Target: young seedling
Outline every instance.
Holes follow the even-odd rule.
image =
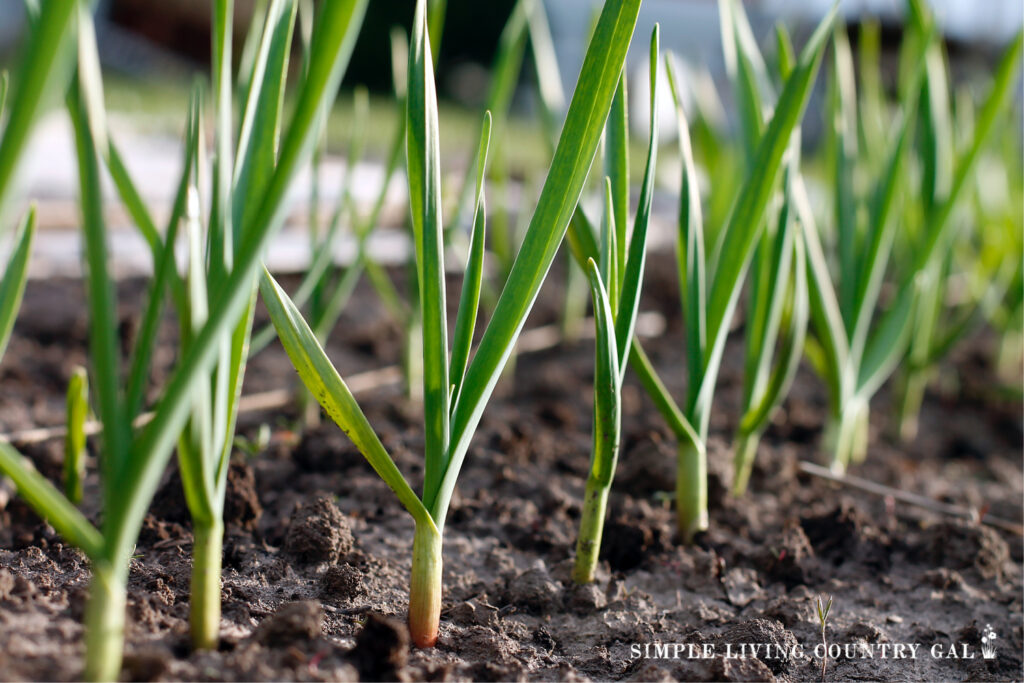
[[[984,106],[974,137],[951,181],[949,194],[930,211],[906,271],[898,277],[895,296],[881,312],[880,297],[896,231],[893,208],[902,183],[915,112],[926,77],[927,52],[934,38],[930,26],[925,37],[917,42],[917,66],[906,79],[901,105],[902,120],[893,130],[883,171],[868,195],[859,192],[852,180],[856,163],[855,136],[857,129],[853,71],[843,31],[836,31],[836,68],[838,83],[830,112],[834,124],[833,151],[836,188],[835,215],[838,285],[834,285],[802,181],[798,179],[793,203],[804,231],[807,253],[813,339],[808,341],[808,357],[827,385],[830,397],[830,421],[825,433],[834,471],[843,472],[850,463],[862,460],[867,450],[868,405],[873,396],[905,356],[915,319],[914,311],[924,287],[923,275],[942,254],[940,245],[947,244],[956,197],[966,181],[968,172],[1004,103],[1015,75],[1022,42],[1019,34],[996,70],[993,88]],[[867,216],[862,224],[858,216]]]
[[[607,505],[619,454],[621,418],[621,389],[635,327],[646,256],[646,245],[657,161],[658,132],[657,123],[657,79],[660,56],[659,28],[656,24],[650,42],[650,138],[647,161],[638,209],[630,237],[617,228],[618,215],[616,201],[628,201],[628,195],[615,197],[611,177],[606,177],[605,210],[602,224],[600,264],[589,258],[587,272],[591,287],[596,333],[592,449],[576,551],[573,579],[578,585],[593,582],[600,550]],[[628,125],[625,119],[612,116],[607,127],[628,146]],[[617,174],[627,173],[625,156],[618,156]],[[624,241],[628,239],[627,250],[620,251],[617,245],[620,234]],[[625,74],[620,79],[618,93],[624,92]]]
[[[729,327],[748,268],[761,237],[783,162],[807,103],[834,14],[834,9],[819,25],[791,71],[765,130],[757,139],[755,155],[729,220],[709,255],[705,248],[703,222],[695,166],[677,87],[673,89],[679,114],[680,147],[684,163],[680,210],[678,249],[681,294],[687,339],[688,392],[683,410],[673,409],[688,428],[680,433],[676,499],[679,530],[686,542],[708,527],[706,448],[713,397]],[[664,388],[647,384],[657,403],[674,403]],[[669,60],[670,83],[676,80]],[[781,288],[775,288],[774,297],[786,294]]]
[[[77,4],[79,72],[67,99],[75,136],[78,156],[87,278],[92,389],[102,427],[100,466],[102,524],[98,529],[63,495],[8,444],[0,443],[0,470],[14,481],[20,494],[71,544],[81,549],[90,560],[92,580],[86,611],[85,677],[90,680],[114,680],[119,676],[123,646],[127,572],[141,524],[173,449],[189,419],[198,414],[197,402],[214,384],[214,366],[227,350],[235,348],[236,331],[252,303],[258,262],[271,234],[284,222],[283,200],[295,172],[305,161],[311,147],[313,114],[325,97],[333,97],[343,73],[366,2],[341,0],[322,5],[314,38],[316,60],[301,87],[294,116],[281,145],[276,164],[260,167],[267,174],[263,192],[243,196],[251,209],[234,228],[241,239],[231,241],[233,251],[220,250],[216,258],[233,257],[211,280],[211,304],[203,322],[189,318],[192,337],[154,410],[154,418],[136,433],[130,427],[139,413],[164,292],[172,283],[174,235],[185,212],[199,145],[198,111],[194,102],[190,115],[182,177],[165,240],[161,242],[145,207],[116,160],[107,164],[130,211],[158,236],[156,271],[126,378],[121,372],[112,283],[107,267],[106,234],[102,209],[100,158],[115,156],[106,138],[102,91],[91,18],[83,4]],[[187,500],[208,500],[213,486],[185,491]],[[258,138],[272,160],[274,135]],[[228,18],[227,7],[217,6],[218,21]],[[227,242],[234,230],[220,230],[218,238]],[[43,8],[38,21],[46,22],[49,4]]]
[[[708,526],[706,445],[714,387],[725,346],[725,338],[771,197],[783,165],[783,158],[804,111],[834,14],[833,10],[819,25],[793,68],[757,149],[755,171],[747,174],[726,227],[722,228],[715,255],[705,256],[702,214],[696,174],[685,117],[681,117],[680,142],[684,164],[678,247],[682,299],[687,331],[687,346],[690,388],[684,410],[676,403],[637,340],[632,341],[629,363],[678,442],[676,503],[680,536],[687,542]],[[582,266],[599,256],[599,250],[593,226],[578,206],[570,224],[568,239],[574,258]],[[671,55],[665,56],[670,82],[675,79]]]
[[[738,496],[746,491],[760,439],[774,411],[789,391],[802,355],[809,314],[804,252],[791,207],[793,176],[799,172],[800,133],[798,129],[794,134],[784,179],[781,203],[776,220],[770,211],[752,261],[749,294],[746,308],[743,410],[736,436],[732,493]],[[765,100],[774,100],[774,93],[764,61],[754,41],[742,5],[723,0],[720,4],[724,35],[732,34],[732,46],[726,48],[726,62],[734,84],[743,122],[742,140],[749,173],[763,133]],[[783,82],[789,77],[795,60],[788,34],[781,25],[776,28],[779,79]]]
[[[418,288],[423,315],[425,467],[422,495],[417,495],[401,474],[294,304],[266,271],[260,285],[263,298],[283,344],[305,385],[348,435],[415,520],[410,586],[409,625],[414,644],[429,648],[437,642],[441,606],[442,532],[457,478],[482,413],[523,326],[571,218],[593,160],[637,18],[640,0],[607,0],[585,58],[574,98],[546,181],[521,248],[490,321],[470,361],[470,351],[482,272],[484,219],[482,174],[490,127],[485,122],[477,173],[478,187],[472,244],[450,354],[447,338],[437,110],[425,0],[418,1],[410,47],[407,128],[407,164],[415,241]]]
[[[402,161],[405,131],[405,101],[407,40],[400,28],[392,32],[392,57],[394,76],[396,107],[400,113],[388,149],[383,181],[375,197],[370,212],[365,216],[358,216],[351,190],[354,172],[347,170],[341,195],[320,246],[313,254],[313,259],[292,299],[299,308],[306,306],[318,287],[320,292],[318,310],[311,313],[311,326],[322,343],[327,338],[350,299],[362,275],[367,272],[391,315],[400,320],[406,313],[404,305],[395,293],[382,268],[371,259],[369,252],[369,240],[376,227],[385,202],[388,189]],[[335,276],[331,264],[335,246],[342,233],[341,228],[345,223],[346,215],[355,226],[354,232],[357,242],[355,259],[343,270]],[[274,324],[269,324],[252,336],[249,353],[253,355],[266,347],[275,337]],[[364,106],[357,102],[348,163],[348,169],[352,169],[361,147],[357,142],[362,126],[359,113]]]
[[[83,481],[85,476],[86,436],[84,429],[89,412],[88,397],[88,378],[86,368],[79,366],[73,372],[66,395],[66,425],[64,463],[64,494],[73,505],[81,504],[83,493]]]
[[[824,648],[822,659],[821,679],[823,683],[826,679],[826,674],[828,658],[827,622],[833,602],[832,596],[829,596],[827,603],[823,603],[822,597],[818,596],[816,602],[816,609],[819,622],[823,648]]]
[[[907,238],[902,257],[911,261],[916,256],[917,242],[937,208],[946,200],[954,203],[949,220],[952,224],[937,257],[931,260],[923,272],[914,308],[914,333],[898,379],[898,433],[903,440],[911,440],[917,436],[918,418],[926,388],[935,375],[936,366],[959,341],[990,317],[1006,293],[1020,264],[1019,220],[1000,220],[994,216],[984,215],[982,205],[970,202],[980,181],[958,185],[956,197],[952,193],[952,179],[958,167],[956,130],[970,130],[974,104],[964,97],[958,102],[961,121],[954,121],[946,60],[941,44],[937,41],[929,45],[925,57],[925,77],[919,110],[920,141],[917,156],[922,172],[917,201],[904,202],[906,220],[911,229],[904,231]],[[925,33],[930,19],[921,3],[911,2],[917,34]],[[965,292],[960,294],[961,302],[952,303],[955,280]],[[976,169],[979,165],[979,158],[977,154],[964,159]],[[1020,215],[1016,206],[1006,213]],[[972,130],[965,141],[971,144]],[[974,168],[964,170],[974,176]]]

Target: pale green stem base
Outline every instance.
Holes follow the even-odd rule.
[[[413,321],[406,327],[405,352],[403,367],[405,371],[405,387],[407,397],[414,401],[423,402],[423,346],[422,325],[417,321]]]
[[[678,447],[677,477],[676,492],[677,516],[679,532],[684,542],[688,544],[692,542],[694,536],[699,532],[707,530],[709,522],[707,504],[708,499],[707,482],[707,462],[705,450],[689,442],[681,442]]]
[[[734,457],[734,469],[732,487],[731,491],[733,496],[740,497],[746,492],[762,434],[756,433],[741,433],[735,446]]]
[[[826,445],[832,453],[831,471],[835,474],[840,475],[844,474],[849,465],[863,462],[866,457],[869,438],[869,412],[867,403],[850,402],[840,416],[831,416],[825,432]]]
[[[1006,381],[1019,381],[1021,364],[1024,360],[1024,335],[1014,329],[1003,332],[996,355],[996,371],[998,376]]]
[[[437,644],[441,606],[442,582],[442,538],[436,529],[425,524],[417,524],[414,537],[408,622],[412,641],[418,648],[429,648]]]
[[[903,379],[899,411],[899,438],[905,442],[910,442],[917,438],[919,427],[919,417],[928,380],[928,373],[921,371],[911,371]]]
[[[123,655],[126,602],[126,581],[115,571],[94,567],[85,616],[85,668],[83,676],[86,681],[116,681],[120,675]]]
[[[216,649],[219,643],[219,633],[221,613],[221,578],[223,525],[219,521],[208,527],[196,527],[194,534],[193,565],[191,582],[190,605],[190,629],[193,648],[197,650],[208,649]]]
[[[576,550],[576,556],[572,577],[575,584],[593,583],[599,556],[610,486],[603,486],[598,482],[588,478]]]

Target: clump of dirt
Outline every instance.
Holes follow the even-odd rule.
[[[320,580],[321,596],[326,600],[337,602],[347,601],[365,594],[366,589],[363,583],[363,574],[347,562],[342,564],[328,567]]]
[[[404,623],[372,612],[367,618],[365,624],[357,637],[355,646],[349,656],[359,672],[362,680],[398,680],[407,663],[411,639]]]
[[[789,523],[780,534],[772,536],[763,547],[760,556],[760,563],[771,579],[783,582],[789,587],[808,583],[816,566],[813,547],[802,526],[794,523]]]
[[[317,638],[321,633],[323,627],[324,613],[322,606],[316,601],[297,601],[283,604],[273,615],[262,621],[250,637],[254,642],[273,647],[282,647],[292,644]]]
[[[258,489],[253,468],[247,462],[234,460],[229,463],[225,490],[224,517],[224,524],[251,531],[255,529],[262,514],[262,508],[257,493]],[[179,470],[175,467],[158,492],[151,507],[151,513],[159,520],[181,524],[190,524],[191,518],[184,495],[183,487]]]
[[[538,567],[526,571],[512,579],[507,589],[507,601],[512,604],[517,605],[535,613],[542,613],[559,608],[561,590],[544,567]]]
[[[305,563],[334,562],[351,551],[354,543],[351,528],[347,519],[330,498],[320,496],[313,503],[304,505],[300,504],[293,513],[284,544],[284,551]]]
[[[817,597],[834,597],[827,638],[835,643],[969,646],[976,658],[830,659],[829,680],[1002,680],[1019,678],[1023,647],[1021,538],[838,487],[799,472],[799,461],[821,459],[818,446],[828,401],[815,376],[802,367],[786,404],[764,435],[747,496],[728,496],[731,441],[742,393],[743,344],[728,341],[711,424],[711,528],[689,547],[674,539],[675,440],[629,372],[623,392],[623,444],[595,584],[577,587],[569,579],[590,452],[592,342],[521,355],[488,406],[466,458],[445,529],[444,586],[439,646],[429,651],[410,649],[405,626],[413,521],[335,425],[297,435],[295,409],[240,417],[240,430],[251,437],[263,422],[274,428],[269,451],[231,463],[224,548],[222,638],[215,652],[191,652],[187,634],[192,539],[180,484],[169,474],[147,517],[131,564],[125,680],[777,680],[820,681],[820,660],[721,656],[721,649],[753,640],[811,651],[822,640],[814,606]],[[855,474],[925,496],[980,508],[1019,524],[1024,515],[1018,402],[995,396],[983,337],[948,368],[971,378],[969,397],[925,396],[920,441],[896,446],[887,440],[892,403],[885,392],[872,404],[871,455]],[[89,563],[28,509],[9,484],[0,483],[0,679],[69,681],[80,678],[82,620],[89,579]],[[87,319],[78,304],[60,309],[62,335],[40,317],[57,291],[62,302],[82,300],[81,282],[32,283],[0,372],[0,432],[62,423],[67,376],[85,358]],[[325,348],[343,376],[400,361],[399,332],[375,304],[357,303],[348,309]],[[390,386],[359,394],[360,404],[398,466],[417,489],[423,478],[421,408]],[[671,312],[665,336],[645,340],[645,348],[674,396],[686,396],[685,358],[673,259],[651,254],[643,309]],[[295,373],[277,344],[252,359],[244,393],[295,386]],[[59,443],[24,450],[42,473],[59,485]],[[658,643],[716,647],[712,659],[656,656]],[[157,386],[177,357],[172,322],[157,347]],[[96,524],[101,520],[95,462],[90,460],[83,513]],[[556,321],[561,298],[546,288],[529,325]],[[987,626],[998,634],[996,660],[984,660],[977,649]],[[122,319],[138,309],[139,283],[122,286]],[[374,302],[372,290],[363,283],[353,302]]]
[[[1009,559],[1009,549],[1007,544],[995,530],[990,527],[958,521],[943,521],[930,526],[925,532],[923,544],[923,555],[926,560],[950,569],[975,569],[982,578],[987,579],[1002,577],[1004,573],[1004,568]]]

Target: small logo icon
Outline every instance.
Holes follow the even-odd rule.
[[[995,642],[998,637],[996,633],[992,628],[990,624],[986,624],[985,628],[983,631],[981,640],[982,644],[981,651],[985,660],[994,659],[996,655],[996,647]]]

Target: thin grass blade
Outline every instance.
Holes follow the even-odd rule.
[[[687,404],[696,399],[697,383],[696,379],[702,375],[707,345],[707,330],[705,252],[701,200],[696,169],[685,111],[683,107],[673,59],[666,58],[666,67],[676,115],[680,152],[683,162],[683,177],[680,192],[679,229],[677,236],[677,262],[679,269],[680,292],[686,331],[687,364],[690,389]]]
[[[593,429],[594,455],[602,453],[614,456],[619,448],[621,413],[620,378],[614,320],[609,301],[597,264],[591,258],[588,262],[587,273],[592,292],[595,315],[596,337],[594,391],[594,424]],[[614,474],[615,458],[593,457],[591,464],[590,477],[604,486],[610,485]]]
[[[477,160],[476,201],[468,262],[465,271],[453,338],[450,373],[450,383],[454,388],[452,402],[453,408],[456,402],[468,361],[479,305],[483,271],[486,217],[484,178],[486,170],[491,128],[491,113],[486,111]]]
[[[660,60],[660,26],[656,24],[652,32],[649,59],[650,99],[649,140],[647,157],[637,210],[625,265],[620,277],[620,302],[616,311],[615,326],[619,371],[624,375],[634,331],[639,305],[646,259],[646,244],[653,200],[659,138],[658,123],[658,80]]]
[[[802,53],[799,61],[781,95],[770,123],[760,143],[753,172],[748,176],[721,240],[722,249],[716,262],[708,299],[708,348],[698,401],[706,405],[712,393],[724,346],[728,322],[731,318],[738,300],[744,274],[749,262],[767,204],[779,173],[784,153],[805,109],[829,31],[836,12],[834,7],[818,26]],[[704,420],[708,419],[710,412],[704,412]]]
[[[18,66],[11,90],[9,112],[0,142],[0,217],[2,213],[11,187],[11,180],[35,122],[42,111],[64,93],[72,73],[74,58],[74,21],[79,3],[66,0],[46,0],[28,35],[28,40],[23,52],[15,62]]]
[[[36,208],[32,206],[22,221],[15,236],[14,248],[4,270],[4,274],[0,282],[0,361],[3,357],[22,301],[27,280],[29,258],[36,229]]]

